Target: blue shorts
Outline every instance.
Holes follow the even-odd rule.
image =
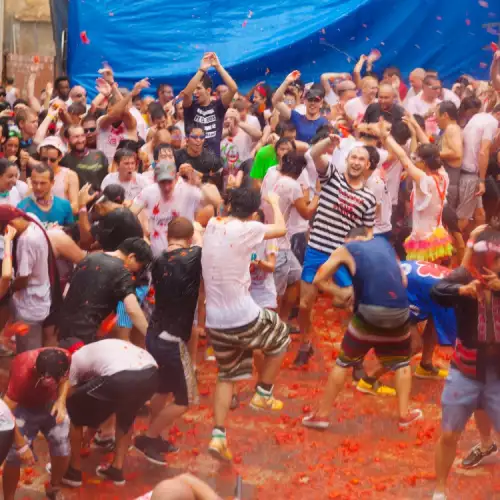
[[[123,328],[132,328],[133,324],[128,314],[125,309],[123,301],[118,304],[116,313],[117,315],[117,319],[116,326]],[[139,304],[142,304],[144,300],[147,295],[149,289],[149,285],[137,287],[135,291]]]
[[[316,274],[319,268],[329,259],[330,255],[324,252],[314,249],[309,246],[307,246],[305,253],[303,266],[301,280],[307,283],[312,284]]]
[[[476,409],[481,409],[485,410],[491,421],[496,432],[500,432],[500,379],[491,367],[487,372],[486,383],[466,377],[458,370],[452,367],[446,380],[442,396],[442,427],[444,432],[452,432],[459,433],[464,430],[468,421]]]

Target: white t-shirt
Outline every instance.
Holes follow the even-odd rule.
[[[175,217],[182,216],[187,218],[192,221],[199,206],[202,198],[202,193],[200,189],[187,183],[183,180],[179,179],[176,184],[171,198],[165,201],[162,196],[159,187],[156,183],[145,188],[134,201],[134,205],[146,210],[148,217],[148,221],[151,244],[151,248],[155,257],[161,254],[168,246],[167,230],[169,222]]]
[[[28,184],[25,182],[17,179],[15,188],[16,187],[21,197],[21,198],[25,198],[28,192],[29,188]]]
[[[123,123],[117,128],[110,126],[104,130],[98,126],[102,117],[98,119],[97,150],[102,151],[107,158],[110,166],[112,164],[114,155],[121,140],[128,139],[135,139],[134,134],[129,134]]]
[[[248,113],[244,122],[251,126],[260,129],[258,130],[262,130],[262,128],[259,120],[256,116],[249,114]]]
[[[48,268],[48,260],[49,250],[48,243],[43,230],[34,223],[30,223],[26,230],[18,237],[16,256],[18,266],[16,277],[23,277],[30,276],[27,287],[18,291],[13,294],[12,299],[17,315],[27,320],[38,322],[43,321],[49,314],[51,302],[50,283]]]
[[[250,266],[251,281],[250,292],[251,296],[259,307],[273,309],[277,308],[277,293],[273,273],[266,272],[258,267],[252,262]],[[254,252],[255,260],[267,260],[269,256],[278,254],[278,248],[276,240],[264,240],[258,245]]]
[[[386,184],[381,176],[380,168],[377,168],[367,180],[366,185],[375,195],[377,205],[377,209],[374,230],[374,234],[386,233],[392,229],[391,219],[392,213],[392,207],[391,198]]]
[[[385,168],[384,176],[387,187],[391,201],[391,203],[393,206],[398,204],[399,194],[401,182],[401,177],[403,170],[403,165],[399,160],[395,160]]]
[[[441,101],[440,99],[436,99],[434,102],[430,103],[422,99],[422,91],[420,93],[413,97],[409,99],[407,103],[406,108],[411,114],[417,114],[423,117],[432,109],[436,107]]]
[[[0,397],[0,432],[12,430],[14,428],[15,424],[14,418],[9,408],[4,401]]]
[[[145,120],[139,110],[133,106],[129,109],[131,115],[136,119],[137,125],[137,135],[145,141],[147,140],[148,127]]]
[[[256,320],[260,313],[260,309],[251,296],[249,290],[251,282],[250,271],[251,256],[255,249],[264,239],[266,231],[266,225],[256,221],[243,221],[233,218],[211,218],[204,233],[202,260],[202,266],[206,297],[206,327],[217,329],[230,329],[247,325]]]
[[[0,205],[9,205],[15,207],[19,204],[18,203],[25,197],[19,192],[17,185],[13,186],[6,197],[0,197]]]
[[[262,184],[261,193],[263,197],[272,192],[279,196],[279,205],[287,226],[287,235],[278,239],[277,243],[279,250],[286,250],[291,248],[290,242],[289,225],[289,221],[291,217],[291,213],[296,210],[294,206],[295,201],[304,196],[299,181],[280,173],[275,166],[268,169]],[[266,223],[273,223],[273,213],[270,205],[264,202],[262,206],[266,219]]]
[[[346,102],[344,108],[346,114],[351,121],[361,122],[368,106],[363,100],[361,96],[360,97],[356,97]]]
[[[113,184],[117,184],[123,187],[125,191],[125,200],[134,200],[142,191],[146,187],[151,184],[147,180],[143,178],[141,174],[136,173],[132,176],[132,180],[128,182],[123,182],[119,180],[119,176],[118,172],[114,172],[106,175],[102,182],[101,187],[102,191],[107,186]]]
[[[71,386],[76,386],[89,380],[96,377],[107,377],[123,371],[137,371],[158,366],[153,357],[145,350],[136,346],[129,342],[117,339],[105,339],[90,344],[83,347],[77,351],[72,355],[71,364],[69,375],[69,381]]]
[[[462,170],[471,173],[477,173],[479,168],[478,161],[481,142],[485,140],[493,142],[498,129],[499,123],[490,113],[478,113],[470,119],[463,132],[464,148],[463,162],[462,165]]]
[[[328,105],[332,106],[336,105],[339,101],[339,99],[337,95],[333,90],[334,89],[330,89],[330,90],[325,96],[325,101]]]

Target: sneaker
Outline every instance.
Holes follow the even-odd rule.
[[[62,479],[62,482],[64,485],[76,488],[82,486],[82,472],[79,470],[72,468],[74,467],[69,466],[67,470]]]
[[[312,345],[306,350],[299,349],[299,350],[293,364],[297,367],[301,367],[307,365],[314,352]]]
[[[374,384],[370,384],[363,379],[360,379],[356,385],[356,389],[360,392],[373,395],[380,396],[396,396],[396,391],[394,388],[384,385],[377,380]]]
[[[228,447],[227,443],[227,439],[225,435],[213,435],[211,440],[209,444],[208,451],[213,457],[223,461],[230,462],[233,458],[232,454]]]
[[[282,410],[283,406],[283,402],[274,398],[272,394],[266,395],[262,394],[257,390],[252,399],[250,403],[250,407],[255,410],[263,410],[278,411]]]
[[[480,443],[473,447],[467,456],[462,462],[462,466],[465,468],[473,468],[477,466],[486,458],[490,456],[496,455],[498,452],[498,447],[494,442],[486,451],[482,451]]]
[[[179,452],[179,448],[177,447],[169,441],[163,439],[161,436],[155,439],[155,440],[158,451],[159,450],[163,453],[165,453],[174,454]]]
[[[104,452],[110,452],[114,450],[115,446],[115,442],[114,438],[101,438],[99,434],[96,434],[93,440],[93,442],[94,446]]]
[[[418,409],[413,409],[415,410],[410,410],[407,417],[401,418],[399,420],[399,429],[403,429],[407,428],[417,421],[421,420],[423,417],[423,413],[422,411]]]
[[[64,500],[64,497],[60,489],[56,488],[54,488],[50,483],[45,486],[45,493],[46,497],[50,500]]]
[[[433,366],[431,370],[426,369],[419,364],[416,369],[414,374],[416,378],[432,380],[445,380],[448,375],[448,370],[447,370]]]
[[[110,465],[100,466],[96,467],[96,473],[100,478],[111,481],[116,485],[119,486],[125,485],[126,482],[123,475],[122,470],[117,469]]]
[[[238,396],[239,395],[233,394],[230,405],[230,410],[234,410],[238,408],[240,404]]]
[[[136,437],[134,441],[134,448],[138,451],[150,462],[157,465],[166,465],[166,460],[163,452],[160,448],[158,440],[154,438],[150,438],[144,435]]]
[[[302,419],[302,425],[306,427],[315,429],[324,430],[328,428],[330,424],[329,420],[327,418],[319,417],[313,412]]]
[[[206,349],[205,356],[205,360],[208,361],[214,361],[216,360],[214,350],[212,346],[210,346]]]

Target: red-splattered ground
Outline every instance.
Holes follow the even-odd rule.
[[[252,394],[253,383],[241,383],[243,406],[231,414],[228,423],[229,440],[235,457],[233,466],[220,464],[206,453],[211,427],[211,406],[216,373],[214,364],[201,362],[199,377],[203,404],[184,417],[173,437],[182,450],[171,458],[168,467],[159,467],[150,464],[133,450],[126,461],[127,486],[121,488],[104,484],[94,474],[95,466],[106,458],[96,452],[84,461],[85,486],[77,490],[65,490],[69,499],[94,499],[107,500],[132,499],[149,490],[161,479],[189,470],[208,481],[226,499],[233,494],[236,475],[240,474],[244,480],[244,499],[274,500],[289,499],[394,499],[401,500],[430,498],[434,484],[434,451],[440,423],[439,401],[443,383],[414,380],[412,395],[413,404],[423,409],[425,418],[421,424],[405,432],[399,432],[396,425],[396,400],[376,398],[358,393],[349,383],[332,412],[332,427],[325,432],[304,429],[299,425],[303,412],[320,397],[327,373],[335,358],[333,344],[339,341],[345,314],[328,309],[328,301],[321,298],[316,309],[314,324],[320,349],[307,370],[298,371],[289,369],[294,353],[289,353],[276,387],[276,395],[285,401],[285,409],[280,415],[264,415],[248,409],[247,404]],[[450,479],[450,500],[500,500],[500,459],[496,458],[470,472],[455,466]],[[47,455],[45,444],[41,438],[37,444],[37,452],[41,463],[32,469],[23,471],[23,483],[16,498],[40,499],[47,476],[44,470]],[[476,442],[477,434],[471,423],[459,447],[460,458]],[[441,350],[439,356],[443,365],[448,363],[449,351]],[[145,428],[146,420],[141,418],[136,425],[137,431]]]

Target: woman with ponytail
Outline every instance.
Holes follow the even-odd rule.
[[[42,329],[44,323],[50,315],[56,312],[60,305],[62,298],[58,273],[55,258],[49,238],[43,227],[35,218],[16,208],[8,205],[0,205],[0,234],[4,233],[8,224],[17,231],[12,256],[16,277],[12,286],[12,302],[14,313],[14,321],[19,321],[26,324],[30,328],[26,335],[16,337],[16,345],[18,354],[24,351],[42,347]]]

